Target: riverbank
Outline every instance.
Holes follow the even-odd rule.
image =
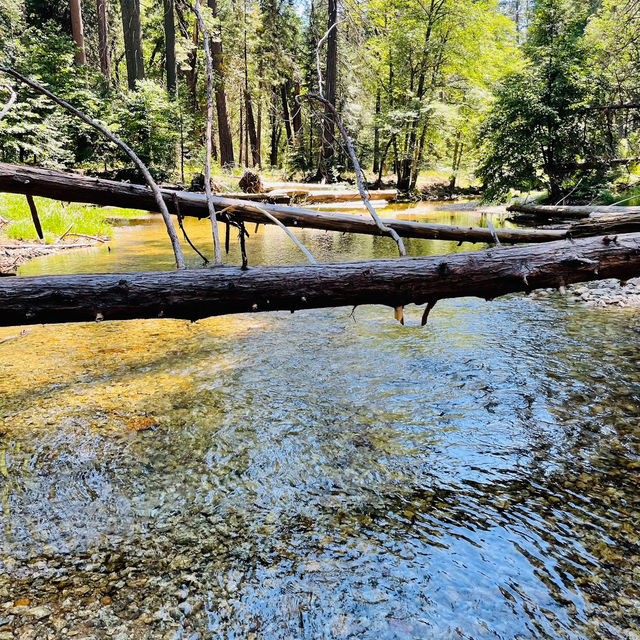
[[[108,238],[98,238],[91,240],[81,237],[66,238],[64,243],[58,244],[35,244],[31,242],[27,242],[9,239],[0,232],[0,276],[10,276],[15,275],[19,267],[36,258],[75,249],[92,247],[107,242]]]

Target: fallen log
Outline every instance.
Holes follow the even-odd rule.
[[[640,215],[634,214],[622,214],[618,215],[598,215],[572,224],[569,228],[570,237],[586,237],[598,235],[631,233],[640,232]]]
[[[517,247],[498,247],[486,250],[415,258],[402,258],[319,265],[254,267],[246,270],[233,266],[220,266],[187,271],[33,277],[0,279],[0,326],[28,324],[167,317],[194,320],[206,317],[235,313],[379,304],[396,308],[412,303],[433,305],[438,299],[471,296],[489,299],[510,293],[614,277],[624,279],[640,276],[640,234],[628,234],[616,238],[602,237]]]
[[[66,201],[153,211],[158,208],[150,190],[144,186],[87,177],[71,173],[0,163],[0,192],[27,194]],[[234,217],[247,222],[270,223],[259,209],[266,209],[286,226],[375,235],[383,235],[373,220],[362,216],[326,212],[287,206],[262,204],[258,206],[240,200],[213,195],[212,199],[220,214],[220,219],[225,221],[224,209],[232,209]],[[384,218],[384,223],[403,237],[489,243],[493,242],[492,232],[489,228],[445,225]],[[202,218],[209,216],[205,194],[165,190],[163,197],[169,211],[175,214],[177,205],[181,215]],[[502,243],[525,243],[546,242],[566,237],[566,232],[562,230],[500,229],[496,231]]]
[[[615,213],[615,208],[608,206],[563,206],[515,203],[507,207],[507,211],[514,212],[524,213],[544,218],[587,218],[594,213]],[[624,207],[624,213],[629,214],[640,214],[640,207]]]
[[[287,197],[302,201],[307,204],[344,203],[358,202],[362,207],[361,197],[360,193],[356,191],[337,190],[315,190],[295,188],[285,188],[271,191],[267,194],[274,197]],[[370,201],[384,200],[393,201],[397,200],[397,190],[393,189],[387,190],[377,190],[367,191]]]
[[[218,194],[219,197],[236,199],[238,200],[256,202],[275,204],[288,204],[291,200],[290,194],[277,192],[269,193],[240,193],[230,192],[228,193],[222,193]]]

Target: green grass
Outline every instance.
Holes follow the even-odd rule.
[[[145,212],[133,210],[110,208],[104,208],[75,204],[68,204],[43,198],[34,198],[44,233],[46,242],[54,242],[73,224],[70,232],[95,236],[112,236],[113,228],[106,219],[115,217],[122,218],[138,217]],[[33,240],[38,238],[32,220],[30,211],[25,196],[13,194],[0,194],[0,216],[10,221],[8,225],[4,227],[3,232],[9,238],[21,240]]]
[[[640,206],[640,183],[630,188],[614,193],[607,191],[601,194],[600,199],[604,205],[610,205],[628,198],[633,198],[625,202],[621,203],[620,207],[629,206]]]

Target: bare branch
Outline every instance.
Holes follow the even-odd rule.
[[[5,105],[0,112],[0,121],[7,114],[12,107],[15,102],[17,98],[17,94],[10,85],[6,84],[2,84],[0,87],[4,89],[9,92],[10,96],[8,101]]]
[[[206,139],[205,176],[205,189],[212,228],[213,241],[214,247],[214,260],[216,264],[222,264],[221,252],[216,213],[212,198],[211,181],[212,126],[213,116],[213,94],[214,90],[213,71],[213,64],[210,49],[209,38],[205,23],[200,10],[199,0],[195,0],[193,7],[199,26],[203,36],[203,42],[207,73],[207,114]]]
[[[159,188],[148,169],[133,150],[123,141],[99,123],[86,115],[78,109],[40,85],[11,68],[0,66],[0,71],[13,77],[46,96],[89,125],[100,132],[126,152],[143,175],[154,196],[158,208],[164,220],[173,248],[177,269],[185,269],[184,257],[177,234],[161,192]]]
[[[272,222],[282,228],[285,232],[291,239],[307,257],[312,264],[317,264],[317,262],[309,251],[295,236],[284,224],[269,212],[265,209],[259,206],[254,207]]]
[[[307,94],[304,96],[296,96],[296,102],[300,97],[305,97],[310,100],[315,100],[326,106],[331,113],[345,143],[354,168],[357,186],[363,203],[379,229],[387,235],[391,236],[398,246],[398,249],[401,256],[406,256],[406,250],[402,240],[395,230],[385,225],[379,217],[367,196],[364,184],[362,171],[354,148],[350,138],[334,105],[323,96],[316,94]]]

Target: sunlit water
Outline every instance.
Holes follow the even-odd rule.
[[[253,639],[640,638],[640,315],[630,311],[593,311],[555,296],[543,300],[513,296],[490,303],[469,299],[438,303],[426,328],[419,328],[419,309],[408,308],[408,326],[399,326],[384,307],[229,316],[195,323],[160,320],[0,329],[0,638],[116,638]],[[122,228],[110,247],[43,258],[23,268],[22,274],[171,268],[172,259],[161,223]],[[320,261],[394,255],[390,240],[306,231],[298,234]],[[278,228],[262,229],[248,241],[249,264],[303,262],[303,257]],[[411,254],[470,249],[471,245],[410,241]],[[205,222],[191,221],[187,230],[200,247],[208,247],[210,231]],[[478,224],[468,213],[453,217],[457,223]],[[240,260],[234,231],[229,260]]]

